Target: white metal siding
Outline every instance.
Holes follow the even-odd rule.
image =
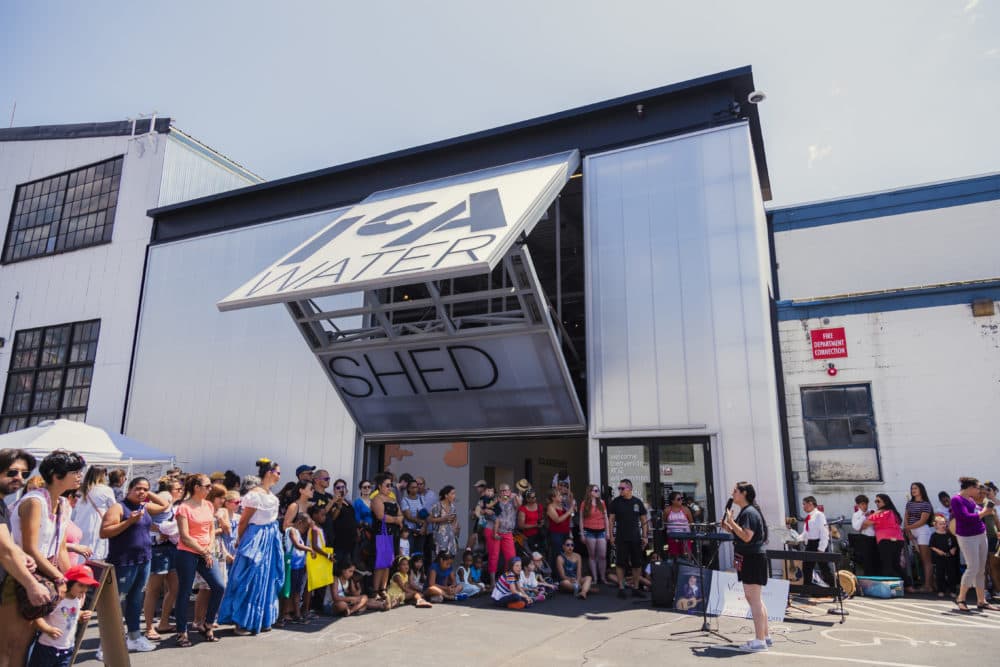
[[[782,299],[801,299],[993,278],[1000,278],[1000,200],[984,202],[780,232],[775,233],[775,248]]]
[[[150,247],[126,433],[175,454],[187,469],[200,470],[232,468],[242,473],[250,472],[256,459],[264,455],[282,463],[287,471],[304,462],[328,468],[335,476],[353,477],[355,427],[339,398],[283,306],[277,305],[220,314],[215,303],[276,257],[321,229],[333,217],[318,215]],[[360,304],[360,295],[345,295],[340,302]]]
[[[260,181],[249,179],[244,175],[225,167],[220,161],[210,159],[185,145],[182,141],[168,134],[166,144],[158,207],[247,186]]]
[[[156,202],[163,151],[163,136],[154,134],[139,138],[123,137],[15,142],[0,142],[0,212],[6,229],[17,185],[121,155],[125,156],[114,225],[112,243],[0,266],[0,336],[7,337],[17,330],[97,318],[102,320],[86,422],[118,431],[121,422],[145,250],[149,237],[151,223],[145,212]],[[13,344],[12,338],[0,352],[0,392],[5,386]],[[15,295],[20,294],[15,312]]]
[[[780,453],[767,289],[769,275],[762,201],[755,183],[751,144],[745,124],[589,157],[584,169],[587,207],[586,231],[588,254],[588,343],[592,436],[597,437],[635,433],[699,432],[718,435],[722,453],[715,452],[716,478],[726,485],[737,477],[754,480],[767,502],[768,515],[776,516],[782,503]]]
[[[828,516],[851,513],[855,494],[888,493],[900,507],[913,481],[923,481],[935,503],[938,491],[955,492],[959,475],[988,477],[996,474],[996,419],[1000,398],[1000,315],[974,318],[968,304],[883,312],[781,322],[779,328],[785,377],[789,427],[797,492],[801,496],[813,494],[826,505]],[[871,382],[884,483],[809,483],[799,388],[805,386]],[[845,327],[849,357],[833,360],[839,372],[835,379],[826,375],[826,361],[812,360],[809,330],[830,327]]]

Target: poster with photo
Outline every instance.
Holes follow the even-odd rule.
[[[683,613],[694,614],[701,614],[705,605],[708,592],[712,587],[711,583],[714,572],[706,569],[700,575],[699,568],[689,565],[679,565],[674,603],[675,610]]]

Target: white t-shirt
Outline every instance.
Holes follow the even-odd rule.
[[[256,510],[250,518],[248,523],[256,525],[263,525],[277,521],[279,510],[279,501],[277,497],[269,492],[251,491],[242,498],[241,505],[245,508],[252,508]]]
[[[69,520],[71,512],[68,502],[65,498],[59,498],[61,509],[61,525],[57,541],[56,536],[56,514],[49,514],[49,495],[47,490],[43,488],[33,490],[24,495],[11,511],[11,533],[14,540],[20,546],[24,547],[21,527],[21,522],[19,510],[21,503],[30,502],[39,503],[42,509],[41,513],[37,547],[44,557],[51,559],[58,553],[59,545],[65,538],[65,523]]]
[[[60,630],[63,634],[58,638],[54,638],[45,633],[41,633],[37,641],[43,645],[62,650],[71,649],[75,643],[77,626],[80,612],[84,609],[84,597],[79,598],[62,598],[58,603],[54,611],[47,616],[45,620],[50,625]]]
[[[116,502],[113,489],[106,485],[94,485],[89,491],[86,498],[81,498],[72,512],[72,521],[82,530],[81,544],[91,547],[94,552],[92,559],[103,560],[107,557],[108,545],[107,539],[100,538],[100,530],[104,515]]]

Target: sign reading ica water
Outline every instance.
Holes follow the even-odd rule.
[[[848,357],[846,342],[845,328],[841,328],[819,329],[810,331],[811,339],[813,359],[824,359]]]

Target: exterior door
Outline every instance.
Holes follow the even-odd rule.
[[[716,520],[709,439],[705,438],[669,438],[606,440],[601,442],[602,478],[606,494],[615,495],[618,481],[626,478],[632,480],[634,492],[649,506],[654,527],[659,527],[661,512],[671,491],[680,491],[690,500],[689,505],[696,522],[711,522]]]

